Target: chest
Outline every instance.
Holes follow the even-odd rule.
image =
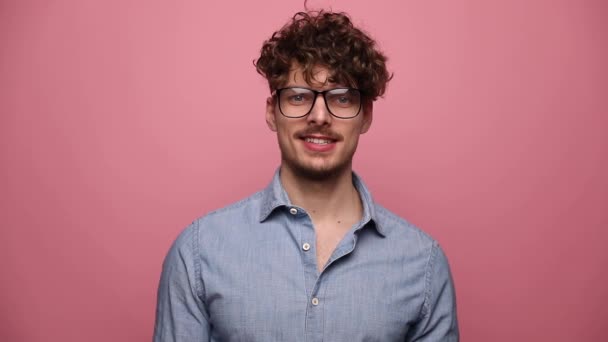
[[[350,250],[321,272],[316,271],[316,264],[310,260],[311,254],[301,248],[302,244],[276,243],[272,241],[236,245],[220,258],[215,254],[205,256],[203,273],[205,288],[205,303],[213,330],[213,335],[217,341],[338,341],[342,340],[361,341],[394,341],[403,340],[410,326],[418,319],[424,291],[424,280],[423,267],[410,267],[409,273],[402,272],[402,262],[408,262],[388,255],[381,239],[359,239],[355,249],[344,248],[344,243],[349,245],[351,241],[344,241],[342,235],[335,250]]]
[[[346,224],[331,224],[315,223],[315,234],[317,267],[318,271],[321,272],[325,266],[338,245],[343,239],[349,228]]]

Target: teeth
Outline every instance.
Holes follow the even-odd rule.
[[[313,138],[305,138],[305,141],[308,142],[316,144],[320,144],[322,145],[331,143],[331,141],[329,140]]]

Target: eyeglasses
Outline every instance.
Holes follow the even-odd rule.
[[[360,112],[362,105],[362,96],[360,90],[352,88],[338,88],[321,91],[300,87],[287,87],[275,90],[278,99],[280,112],[283,115],[290,118],[300,118],[309,114],[314,106],[318,95],[322,94],[326,107],[330,114],[338,118],[345,119],[355,118]]]

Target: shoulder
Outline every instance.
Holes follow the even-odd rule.
[[[226,220],[234,217],[253,216],[258,215],[261,207],[264,194],[263,190],[255,193],[241,200],[219,209],[214,210],[199,218],[194,223],[204,224],[217,220]]]
[[[390,241],[390,245],[396,247],[402,255],[421,261],[424,265],[425,270],[426,286],[428,290],[432,278],[441,278],[443,283],[446,281],[451,282],[451,278],[448,259],[443,249],[437,241],[431,235],[389,210],[375,203],[376,217],[385,233],[386,237]]]
[[[410,222],[406,219],[400,216],[386,208],[376,203],[374,203],[376,219],[386,234],[387,236],[392,235],[414,238],[425,244],[432,243],[436,240],[420,228]]]
[[[386,238],[401,249],[418,254],[426,255],[428,257],[435,252],[438,247],[438,242],[431,235],[402,217],[381,205],[374,203],[375,219],[380,227]]]
[[[238,234],[238,231],[256,222],[259,222],[259,219],[263,196],[263,191],[259,191],[246,198],[210,212],[197,218],[181,232],[176,239],[174,244],[183,248],[198,248],[201,241],[222,235],[228,238],[234,234]]]

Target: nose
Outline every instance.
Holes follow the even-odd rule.
[[[311,111],[307,117],[308,124],[315,124],[320,126],[327,125],[331,124],[332,117],[328,110],[323,94],[319,93],[316,98],[315,102]]]

